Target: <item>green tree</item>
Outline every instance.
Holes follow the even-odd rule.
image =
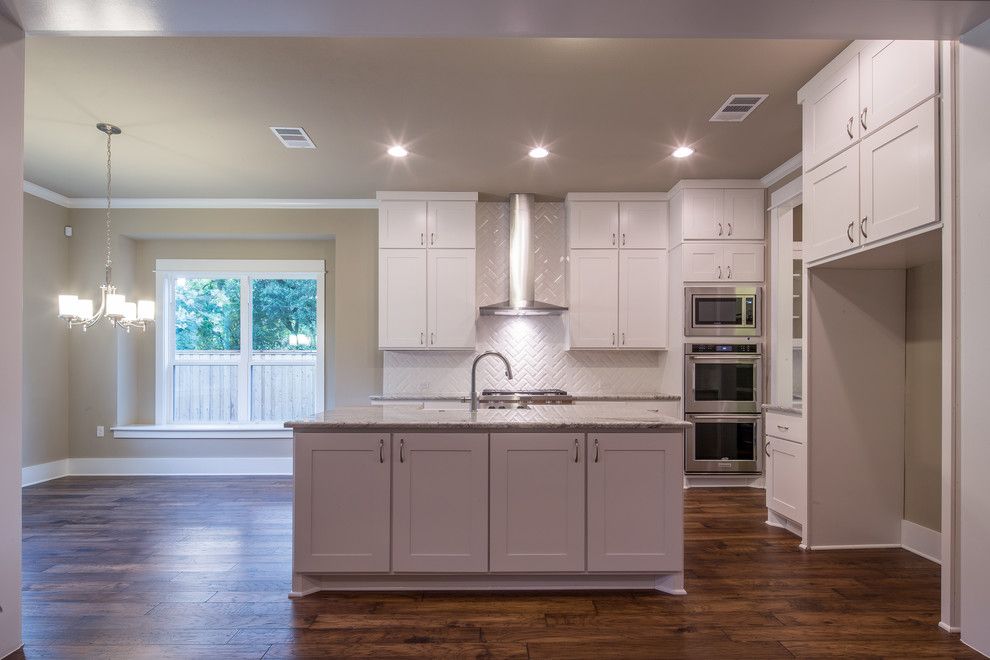
[[[240,283],[238,279],[199,279],[179,278],[175,286],[175,326],[176,350],[229,351],[240,351]]]
[[[253,279],[252,285],[253,349],[258,351],[285,350],[316,351],[317,314],[317,281],[310,279]],[[298,339],[294,342],[289,339],[293,336]]]

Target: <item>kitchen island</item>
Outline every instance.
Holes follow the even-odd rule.
[[[293,597],[324,590],[649,589],[683,595],[683,429],[690,425],[643,402],[641,406],[602,404],[471,411],[416,405],[376,405],[334,409],[305,420],[288,422],[294,437]]]

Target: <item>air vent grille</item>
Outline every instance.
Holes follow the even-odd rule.
[[[726,100],[715,114],[710,119],[711,122],[738,122],[742,121],[747,117],[767,98],[768,94],[733,94]]]
[[[292,149],[315,149],[316,146],[305,131],[299,127],[270,127],[270,129],[283,146]]]

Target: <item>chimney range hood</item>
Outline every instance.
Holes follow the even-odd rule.
[[[535,199],[533,194],[511,194],[509,198],[509,300],[481,307],[480,314],[484,316],[498,315],[515,316],[542,315],[558,315],[567,310],[567,307],[536,301],[534,291],[535,269],[534,237],[535,229]]]

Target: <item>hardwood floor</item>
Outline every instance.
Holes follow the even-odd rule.
[[[686,598],[646,592],[403,594],[319,594],[300,600],[288,601],[291,541],[291,481],[284,477],[193,477],[94,478],[68,477],[24,489],[24,629],[26,658],[221,658],[478,656],[589,658],[616,657],[690,658],[861,657],[981,657],[938,628],[939,566],[901,550],[802,552],[795,537],[764,524],[763,492],[749,489],[695,489],[686,492]]]

